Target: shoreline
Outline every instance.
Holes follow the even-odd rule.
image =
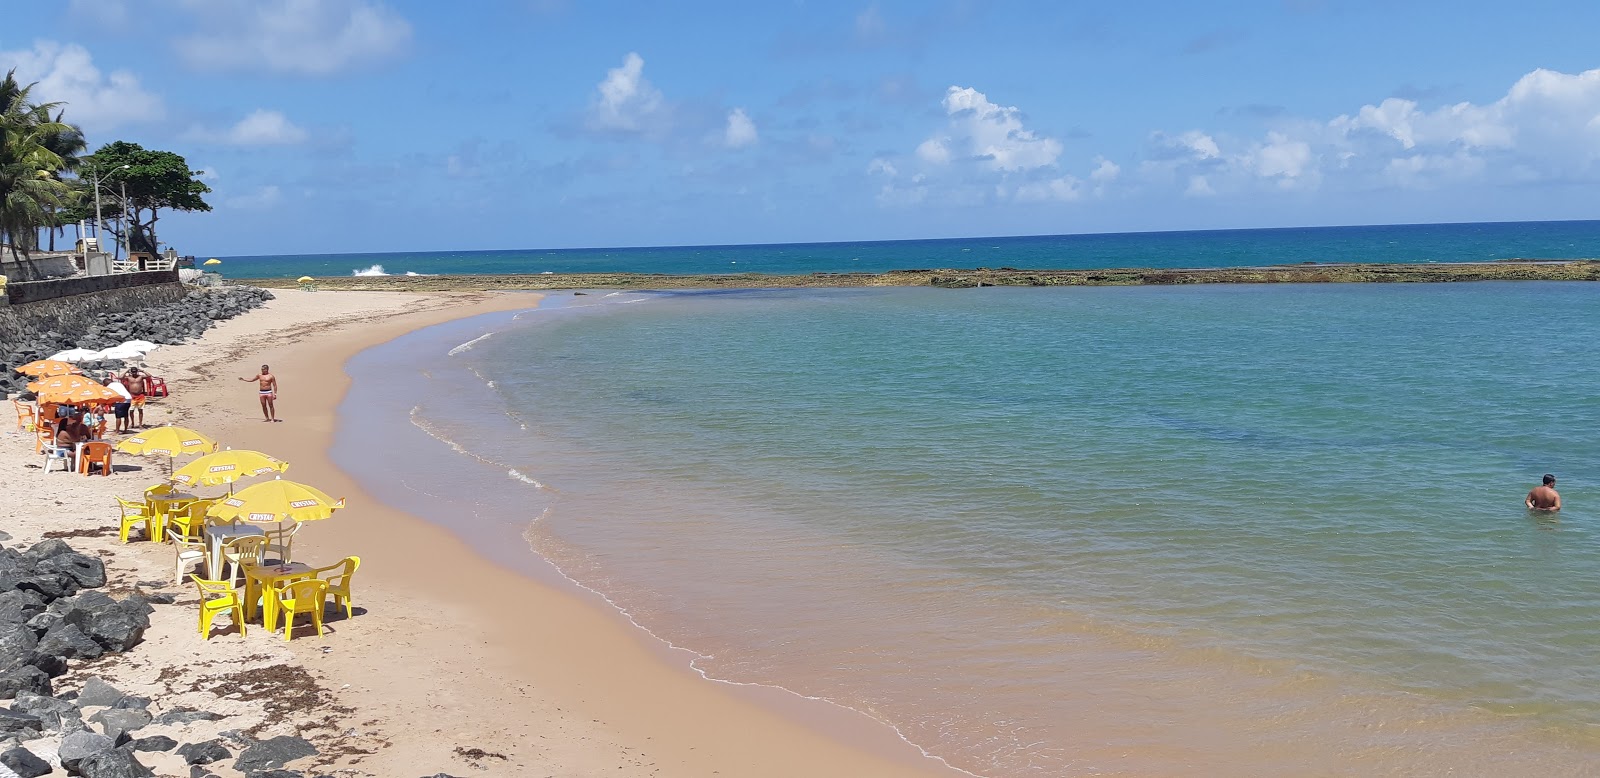
[[[446,728],[461,732],[500,729],[499,738],[467,745],[507,756],[503,763],[535,770],[543,743],[521,742],[513,727],[544,717],[559,730],[594,724],[545,766],[578,774],[632,774],[629,767],[650,768],[650,775],[762,774],[769,775],[863,774],[902,775],[954,774],[889,732],[862,731],[862,723],[889,728],[845,708],[816,709],[803,698],[780,690],[746,690],[700,677],[679,652],[650,643],[655,639],[597,597],[561,590],[488,560],[449,530],[382,505],[332,461],[329,449],[337,428],[337,411],[351,382],[342,365],[358,352],[426,327],[482,314],[513,312],[535,307],[536,295],[496,294],[461,305],[430,301],[422,310],[381,316],[358,330],[341,325],[314,327],[299,340],[277,343],[249,355],[235,351],[195,366],[200,377],[213,379],[190,395],[205,407],[233,406],[234,418],[217,431],[227,441],[280,454],[325,490],[348,498],[352,507],[332,521],[310,524],[300,536],[312,552],[331,547],[363,555],[361,587],[382,597],[366,596],[368,614],[353,621],[350,632],[365,631],[363,622],[380,621],[393,638],[410,639],[398,658],[449,660],[481,669],[405,688],[385,687],[394,670],[338,650],[336,636],[326,640],[335,649],[320,662],[331,682],[351,685],[342,704],[360,711],[389,708],[398,723],[408,723],[399,711],[435,708],[440,697],[462,700]],[[281,376],[329,375],[308,405],[295,388],[279,406],[288,423],[257,426],[228,373],[264,362]],[[359,766],[378,775],[414,769],[415,756],[392,751],[368,756]],[[506,619],[506,608],[473,601],[484,591],[496,592],[495,601],[525,603],[530,620]],[[434,628],[416,636],[406,622],[417,615]],[[449,571],[424,584],[418,569]],[[524,728],[523,737],[542,742],[551,736]],[[290,645],[314,651],[320,647],[299,638]],[[442,614],[455,623],[447,630],[436,619]]]
[[[1250,267],[1157,269],[1149,268],[1115,268],[1084,270],[1032,270],[1012,268],[936,269],[861,273],[668,275],[641,273],[569,273],[565,274],[328,276],[316,278],[317,287],[331,290],[431,292],[454,291],[623,289],[635,290],[721,288],[836,288],[896,286],[930,286],[953,289],[992,286],[1112,286],[1291,283],[1443,283],[1477,281],[1600,281],[1600,260],[1528,260],[1481,262],[1394,264],[1324,263]],[[292,289],[298,286],[296,279],[232,277],[228,280],[274,289]]]

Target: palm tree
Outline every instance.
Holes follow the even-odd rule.
[[[63,113],[58,111],[52,121],[45,107],[41,106],[35,110],[46,120],[40,124],[47,127],[59,128],[41,133],[41,144],[61,160],[61,166],[52,174],[59,182],[63,174],[75,173],[81,165],[80,154],[87,150],[87,144],[82,133],[78,128],[63,121]],[[49,251],[55,251],[55,237],[63,233],[66,221],[61,218],[62,212],[72,212],[75,202],[82,199],[82,191],[68,186],[60,192],[61,205],[47,208],[50,217],[45,226],[49,229]]]
[[[13,258],[26,258],[37,241],[39,227],[51,224],[51,211],[62,206],[66,186],[57,176],[66,163],[53,146],[66,150],[73,146],[72,136],[82,137],[74,127],[50,118],[50,112],[58,107],[59,103],[31,104],[29,96],[34,85],[21,86],[12,69],[0,83],[0,236],[8,241]]]

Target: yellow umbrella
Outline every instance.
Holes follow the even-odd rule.
[[[40,377],[76,374],[81,373],[80,369],[73,364],[58,360],[39,360],[18,367],[15,371],[31,376]]]
[[[315,281],[314,277],[306,276],[302,276],[297,279],[297,283],[310,283]]]
[[[229,449],[200,457],[175,471],[172,477],[173,482],[186,487],[228,485],[242,479],[274,472],[281,473],[289,467],[287,463],[257,451]]]
[[[164,455],[169,459],[169,470],[173,458],[186,454],[209,453],[216,450],[216,442],[205,435],[191,429],[170,424],[141,432],[137,435],[125,439],[116,444],[115,451],[137,456]]]
[[[215,258],[210,258],[202,264],[209,266],[210,265],[217,265],[221,264],[221,260]]]
[[[309,485],[278,479],[255,484],[243,489],[226,499],[213,504],[207,511],[208,516],[228,521],[242,520],[257,523],[277,523],[285,521],[309,521],[329,518],[334,510],[344,507],[343,497],[336,501]]]

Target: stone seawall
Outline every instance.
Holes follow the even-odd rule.
[[[0,356],[13,351],[35,333],[46,332],[72,333],[85,331],[88,325],[107,315],[132,312],[175,303],[185,298],[186,289],[174,279],[168,282],[147,283],[143,285],[62,296],[55,296],[33,302],[0,307]],[[14,285],[31,287],[64,282],[48,281]],[[146,276],[170,276],[176,274],[169,272],[128,274]],[[91,281],[101,277],[70,279]]]
[[[14,282],[6,286],[6,296],[12,306],[36,303],[54,299],[155,285],[176,283],[179,279],[176,270],[167,270],[87,276],[28,282]]]

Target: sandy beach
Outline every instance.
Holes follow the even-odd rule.
[[[205,431],[227,446],[262,450],[292,463],[286,477],[306,481],[350,503],[331,520],[307,524],[295,540],[295,559],[323,566],[359,554],[354,619],[331,616],[324,639],[305,631],[291,643],[253,624],[245,638],[228,629],[203,642],[196,633],[193,586],[173,584],[171,547],[143,542],[117,543],[113,495],[132,497],[164,476],[165,463],[121,456],[112,478],[39,473],[30,435],[8,432],[0,456],[8,498],[0,519],[13,544],[31,545],[50,531],[105,559],[114,595],[141,589],[176,594],[176,603],[157,606],[144,643],[126,654],[75,664],[56,686],[70,690],[96,674],[126,692],[153,697],[155,714],[180,705],[228,714],[224,720],[145,728],[140,735],[169,733],[181,743],[205,739],[224,729],[247,729],[259,737],[295,733],[316,743],[322,754],[290,765],[309,774],[356,776],[458,775],[769,776],[955,774],[866,717],[781,692],[709,682],[591,595],[550,586],[488,563],[447,531],[382,505],[338,469],[327,455],[348,380],[340,367],[352,354],[410,331],[454,318],[533,307],[536,294],[429,294],[282,291],[265,307],[220,324],[197,343],[160,348],[147,360],[150,371],[166,378],[173,396],[150,405],[147,424],[180,423]],[[262,424],[253,386],[237,382],[265,362],[280,377],[279,424]],[[174,754],[140,754],[158,775],[188,774]],[[219,763],[216,774],[237,775]]]

